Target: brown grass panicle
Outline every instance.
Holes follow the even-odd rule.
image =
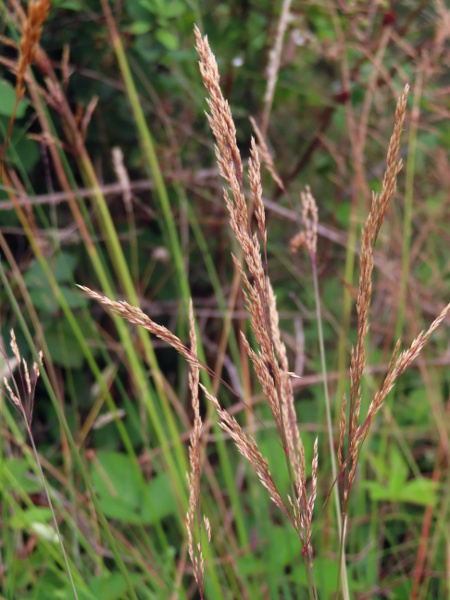
[[[14,365],[7,355],[2,338],[0,352],[5,358],[9,374],[8,377],[4,376],[3,382],[9,398],[11,402],[23,419],[28,432],[31,436],[31,426],[34,404],[36,386],[40,373],[39,369],[42,364],[43,354],[41,350],[39,353],[39,366],[34,360],[31,368],[32,376],[24,358],[22,358],[18,347],[14,330],[11,329],[10,334],[11,338],[10,345],[12,351],[14,355]],[[17,367],[20,383],[20,389],[13,372]],[[8,379],[13,383],[9,384]]]
[[[200,441],[202,426],[200,411],[198,390],[199,384],[199,366],[191,363],[191,372],[189,376],[189,383],[192,405],[194,412],[194,425],[190,437],[189,459],[190,463],[190,473],[186,473],[189,491],[189,507],[186,517],[186,526],[188,534],[189,554],[193,568],[194,574],[201,598],[204,598],[204,561],[201,542],[201,533],[202,529],[200,485],[201,470],[200,465]],[[197,356],[197,344],[192,300],[190,306],[190,332],[191,352]],[[211,533],[209,521],[204,515],[204,522],[209,544],[211,539]]]
[[[318,445],[314,448],[311,491],[308,498],[306,480],[305,455],[296,419],[293,393],[285,346],[281,341],[275,296],[263,265],[258,234],[252,232],[243,187],[243,167],[236,139],[235,127],[228,103],[223,97],[219,84],[220,79],[217,64],[206,37],[202,37],[199,30],[195,27],[196,45],[200,60],[200,69],[209,97],[207,101],[210,111],[207,118],[216,140],[215,152],[220,172],[225,181],[224,200],[229,213],[231,228],[241,248],[247,274],[239,259],[232,257],[242,280],[245,300],[251,319],[251,327],[258,346],[257,351],[253,350],[242,332],[242,339],[273,416],[286,458],[291,486],[290,493],[283,497],[278,489],[266,459],[262,455],[255,440],[244,432],[238,423],[209,391],[203,388],[206,396],[216,407],[220,425],[234,441],[238,450],[252,465],[272,500],[293,525],[301,541],[310,589],[315,589],[310,540],[310,530],[317,489]],[[155,323],[138,308],[123,302],[113,301],[83,286],[78,287],[116,314],[146,329],[175,348],[191,365],[194,372],[200,368],[210,371],[200,362],[193,349],[189,349],[170,331]],[[188,478],[190,489],[190,506],[188,516],[189,544],[196,578],[202,585],[203,567],[200,545],[195,546],[192,530],[197,514],[197,529],[199,520],[198,487],[198,446],[199,424],[197,420],[191,440],[191,474]],[[260,166],[256,143],[252,139],[249,166],[250,192],[259,234],[266,247],[265,213],[263,205]],[[191,374],[192,387],[196,387],[196,376]],[[196,394],[192,390],[193,400],[197,404]]]
[[[386,167],[380,194],[373,194],[371,208],[361,235],[360,271],[359,286],[356,305],[357,317],[357,332],[356,343],[351,352],[350,379],[350,398],[348,432],[346,417],[346,398],[343,399],[339,429],[338,459],[341,472],[344,514],[346,509],[350,489],[353,483],[361,444],[367,436],[374,419],[395,381],[416,358],[432,333],[444,319],[450,306],[448,304],[426,332],[422,332],[412,343],[409,349],[405,351],[397,358],[400,342],[397,342],[389,365],[387,374],[380,389],[375,394],[362,425],[358,425],[361,405],[361,381],[366,362],[365,342],[369,326],[369,313],[372,289],[372,276],[374,265],[373,250],[387,210],[396,190],[397,176],[402,167],[402,161],[398,158],[401,133],[404,123],[409,86],[406,85],[402,95],[397,102],[394,127],[387,152]],[[345,431],[347,431],[347,459],[344,460],[344,447]]]
[[[16,76],[16,98],[14,107],[10,119],[6,138],[1,158],[1,173],[3,170],[3,162],[6,158],[6,154],[14,123],[18,105],[25,92],[24,80],[27,68],[31,65],[35,57],[41,36],[42,32],[42,27],[48,16],[51,4],[51,0],[30,0],[28,4],[28,13],[23,26],[22,35],[20,41],[20,51]]]
[[[243,281],[245,302],[251,318],[251,327],[259,348],[257,352],[253,351],[243,335],[244,343],[258,379],[264,391],[275,421],[286,456],[291,485],[291,496],[287,501],[295,508],[292,517],[305,549],[309,548],[309,514],[304,463],[304,451],[296,420],[293,394],[284,346],[280,338],[275,298],[267,274],[263,268],[260,244],[257,234],[251,232],[243,186],[243,168],[237,143],[235,127],[229,106],[220,89],[220,79],[216,59],[210,48],[207,37],[203,37],[195,26],[196,48],[200,58],[200,69],[205,87],[209,94],[207,101],[210,112],[207,117],[216,141],[215,151],[220,173],[227,185],[223,190],[225,203],[229,212],[231,228],[241,248],[248,274],[234,255],[233,259]],[[255,205],[255,216],[264,245],[264,254],[266,240],[264,210],[262,200],[260,167],[255,143],[252,139],[249,172],[251,198]]]
[[[311,542],[311,526],[317,490],[318,444],[316,439],[313,453],[311,488],[308,496],[305,465],[305,455],[296,418],[293,392],[285,347],[281,340],[275,296],[268,275],[266,248],[266,227],[261,184],[260,159],[255,142],[251,141],[249,166],[250,200],[246,202],[244,190],[244,171],[236,139],[236,131],[230,108],[220,89],[220,78],[217,64],[206,37],[195,27],[196,46],[200,59],[200,71],[209,96],[207,102],[210,112],[207,117],[216,141],[215,151],[220,173],[225,181],[223,196],[229,215],[231,228],[240,246],[243,263],[233,254],[233,261],[242,281],[245,299],[257,348],[253,349],[245,335],[241,332],[242,341],[270,409],[285,453],[290,482],[290,494],[281,494],[269,467],[256,442],[205,387],[201,386],[207,398],[216,408],[220,427],[233,439],[238,450],[250,463],[275,504],[294,527],[301,541],[306,567],[310,597],[316,598]],[[365,348],[372,283],[373,261],[373,248],[396,186],[396,178],[401,166],[398,156],[399,141],[406,108],[407,88],[397,104],[394,132],[389,145],[386,172],[381,193],[373,196],[372,206],[362,234],[361,271],[357,304],[358,323],[356,344],[351,359],[350,417],[347,424],[345,416],[345,398],[340,422],[338,455],[341,473],[345,474],[344,491],[344,516],[353,479],[360,446],[394,381],[416,357],[432,333],[445,317],[448,305],[426,332],[416,338],[409,349],[397,357],[397,347],[384,382],[369,408],[363,424],[358,425],[361,402],[361,380],[366,361]],[[190,554],[197,582],[202,591],[204,566],[200,542],[201,527],[199,490],[201,421],[198,406],[198,368],[214,375],[196,356],[193,317],[191,309],[191,349],[170,331],[154,322],[138,308],[123,302],[113,301],[83,286],[78,287],[116,314],[146,329],[176,349],[191,365],[190,385],[195,416],[189,455],[191,472],[188,476],[190,500],[187,522]],[[317,208],[308,188],[301,196],[305,226],[303,241],[315,264],[317,236]],[[257,232],[252,232],[249,215],[250,206],[254,207]],[[344,444],[347,431],[347,458],[344,458]],[[260,238],[263,243],[265,263],[263,267]],[[205,524],[209,536],[209,524]]]
[[[17,69],[16,86],[16,97],[20,100],[25,91],[24,84],[25,73],[27,68],[31,65],[35,57],[42,32],[42,27],[48,16],[51,4],[51,0],[31,0],[28,5],[28,13],[20,42],[20,56]]]

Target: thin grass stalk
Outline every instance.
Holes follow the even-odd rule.
[[[45,385],[54,409],[59,421],[62,426],[76,463],[79,469],[90,495],[92,501],[109,543],[114,557],[127,585],[130,596],[133,600],[138,600],[129,575],[115,541],[110,531],[109,526],[97,498],[84,464],[79,453],[72,435],[58,401],[45,370],[42,370],[41,377]],[[35,361],[40,360],[34,347],[33,340],[10,287],[3,269],[0,263],[0,278],[2,281],[10,303],[16,315],[20,327],[26,339]],[[72,316],[64,298],[61,298],[62,302],[62,309],[66,308],[67,312],[66,316]],[[80,343],[86,344],[80,330]],[[76,320],[73,324],[75,333],[77,326]]]
[[[28,397],[26,400],[22,398],[14,379],[12,371],[10,369],[9,377],[17,391],[13,391],[9,385],[5,376],[4,380],[4,384],[11,402],[15,407],[24,421],[31,444],[36,463],[50,510],[52,515],[53,522],[63,556],[66,569],[75,599],[78,600],[78,596],[74,582],[71,568],[57,521],[55,512],[45,477],[40,462],[31,428],[36,381],[42,368],[42,353],[40,352],[38,358],[38,362],[33,362],[34,381],[30,382],[30,377],[26,363],[21,361],[21,358],[13,330],[11,330],[11,346],[17,360],[17,367],[20,373],[21,363],[25,371],[25,381],[24,392]],[[2,350],[5,358],[8,362],[6,350],[3,346]]]
[[[274,45],[269,54],[269,63],[267,67],[267,84],[264,99],[264,110],[262,120],[262,130],[265,136],[267,132],[274,95],[279,72],[282,52],[282,47],[285,33],[287,28],[289,15],[291,4],[291,0],[283,0],[282,6],[277,28]]]
[[[131,459],[138,479],[141,479],[143,488],[146,494],[146,483],[144,479],[131,441],[125,428],[120,419],[116,419],[116,424],[121,440]],[[116,407],[114,402],[108,389],[105,385],[105,381],[103,375],[100,371],[95,372],[96,364],[92,356],[84,354],[89,364],[90,362],[94,367],[93,373],[107,403],[109,412],[116,414]],[[9,249],[5,244],[3,237],[0,232],[0,243],[14,271],[15,275],[16,281],[27,303],[28,293],[20,271],[16,268],[13,257],[9,255]],[[44,358],[47,372],[52,365],[51,360],[48,350],[44,350]],[[159,527],[157,522],[156,527],[157,532],[164,547],[169,548],[165,543],[165,537]],[[148,548],[156,553],[150,538],[148,538]],[[33,320],[39,334],[39,323],[33,318]],[[58,389],[52,377],[52,389]],[[57,285],[55,281],[49,281],[52,288]],[[29,307],[31,316],[33,314],[33,307]],[[87,345],[82,351],[86,350],[89,352]],[[147,498],[147,499],[151,506],[151,498]],[[80,443],[78,438],[77,443],[78,449]],[[44,342],[43,348],[47,348]],[[104,357],[107,361],[108,356]],[[30,306],[28,301],[27,306]]]
[[[185,309],[187,311],[189,306],[190,290],[184,266],[184,261],[167,191],[158,161],[153,140],[144,115],[136,88],[116,25],[112,16],[108,0],[101,0],[102,7],[107,21],[113,46],[124,82],[129,102],[131,106],[143,149],[153,177],[157,194],[165,220],[167,234],[169,238],[171,251],[175,264]]]
[[[338,534],[341,541],[339,553],[339,569],[341,574],[344,600],[349,600],[350,596],[349,592],[345,553],[341,507],[338,484],[338,474],[335,455],[333,423],[331,413],[325,353],[322,322],[320,295],[315,257],[311,257],[312,270],[318,329],[318,334],[323,377],[327,424],[328,440],[332,470],[332,476],[335,483],[333,487],[333,492],[335,500],[336,516],[336,520],[338,527]],[[339,589],[339,579],[338,583],[337,592]]]
[[[114,407],[114,402],[105,386],[102,374],[98,368],[95,360],[86,342],[84,334],[79,327],[78,322],[71,310],[54,277],[45,258],[42,254],[40,247],[31,230],[28,220],[21,207],[15,201],[16,207],[16,211],[26,234],[32,249],[47,278],[50,287],[75,335],[97,381],[101,388]],[[122,339],[126,348],[131,347],[132,349],[131,356],[136,355],[135,349],[131,341],[129,332],[121,319],[116,319],[117,323],[118,331],[123,333]],[[172,461],[171,454],[166,441],[166,436],[162,431],[159,418],[155,411],[154,402],[149,399],[147,403],[151,411],[155,412],[154,418],[160,429],[160,435],[167,445],[167,452],[170,458],[169,469]],[[109,280],[104,274],[101,263],[93,263],[101,268],[98,273],[112,294],[112,290],[109,287]],[[164,547],[168,547],[165,534],[158,522],[157,529],[162,543]],[[136,366],[136,373],[140,373],[139,360]],[[142,372],[142,380],[145,385],[145,378]],[[98,255],[94,252],[94,256],[98,261]],[[178,473],[173,465],[173,472]],[[134,452],[133,452],[136,465],[137,461]],[[131,442],[127,447],[132,448]],[[130,343],[125,343],[128,338]],[[16,197],[10,193],[13,199]],[[4,174],[6,178],[6,171]]]
[[[185,310],[187,311],[191,294],[184,266],[184,262],[167,191],[158,162],[152,137],[147,125],[142,109],[139,98],[118,31],[111,13],[108,0],[102,0],[102,5],[109,27],[113,45],[119,65],[142,145],[153,176],[157,193],[163,213],[172,254],[176,266],[177,278],[180,288]],[[217,446],[219,457],[224,473],[231,498],[238,530],[242,542],[247,545],[248,539],[241,507],[234,483],[229,457],[219,435]],[[180,451],[179,434],[174,439],[176,448]],[[168,408],[166,415],[168,422],[172,423],[172,417]],[[133,304],[138,304],[137,299],[130,295],[128,296]],[[199,344],[199,356],[204,357],[203,348]],[[207,385],[211,384],[203,372],[202,377]],[[107,295],[111,297],[111,294],[104,290]],[[159,441],[165,446],[164,441]],[[186,471],[186,465],[183,470]]]
[[[26,520],[25,512],[37,508],[28,495],[21,486],[19,481],[9,469],[7,465],[2,464],[2,484],[15,491],[11,494],[7,493],[2,494],[4,512],[2,516],[9,517],[10,513],[6,514],[6,508],[10,507],[15,515],[21,515]],[[47,559],[51,559],[58,568],[60,577],[66,584],[68,581],[66,575],[66,565],[59,545],[47,540],[42,536],[39,540],[42,551],[46,553]],[[24,453],[30,461],[30,470],[36,471],[36,480],[41,481],[33,449],[30,444],[23,442],[20,445],[24,447]],[[96,600],[82,584],[83,578],[72,562],[71,569],[82,596],[92,600]],[[8,542],[12,541],[12,536],[5,536],[3,544],[5,552],[5,564],[12,565],[17,558],[17,552],[8,553],[7,546]],[[3,598],[16,598],[14,581],[9,587],[11,591],[7,594],[8,584],[5,576],[2,583]],[[16,442],[21,436],[22,432],[13,427],[14,416],[6,409],[4,411],[7,415],[8,425],[17,437]],[[61,516],[70,518],[63,506],[59,506]],[[89,550],[94,551],[86,541],[84,548],[89,555]],[[95,556],[90,556],[95,562]],[[7,533],[6,527],[3,533]],[[68,588],[72,587],[69,582]]]
[[[422,94],[423,76],[424,76],[423,69],[419,67],[414,89],[408,140],[408,152],[406,164],[403,225],[402,242],[402,267],[400,279],[398,304],[395,333],[395,339],[401,338],[405,321],[408,280],[410,271],[410,262],[411,240],[413,207],[414,189],[415,168],[417,149],[417,137],[420,115],[420,102]]]
[[[179,470],[173,458],[173,451],[170,447],[163,427],[156,409],[156,404],[140,359],[130,333],[122,320],[117,319],[115,323],[130,362],[131,370],[137,382],[140,392],[154,427],[171,475],[172,482],[176,489],[176,497],[183,506],[187,507],[187,500],[181,474],[185,470],[187,465],[184,452],[171,410],[166,397],[163,384],[159,375],[159,368],[149,338],[143,330],[139,331],[146,355],[154,373],[159,395],[165,416],[165,421],[169,427],[179,465]],[[61,99],[63,113],[69,125],[79,158],[83,177],[92,189],[100,212],[105,238],[110,249],[111,258],[116,267],[117,274],[129,296],[137,304],[136,292],[107,206],[96,177],[95,172],[80,137],[72,115],[63,95]],[[115,295],[103,265],[89,235],[83,220],[80,215],[77,222],[88,246],[95,270],[103,289],[110,296]],[[49,128],[50,119],[33,85],[30,88],[35,106],[39,107],[38,112],[44,130]],[[66,172],[72,175],[66,161],[66,171],[58,169],[63,186],[74,200],[70,205],[76,216],[79,212],[70,183],[67,179]],[[60,155],[54,146],[50,145],[54,160],[58,165]],[[183,527],[181,515],[178,523]],[[54,84],[58,85],[54,76]],[[165,537],[163,530],[159,532]],[[76,183],[72,182],[76,190]],[[82,335],[84,347],[86,345]]]
[[[340,402],[344,393],[347,376],[347,358],[348,336],[353,301],[349,289],[353,285],[355,270],[355,259],[358,231],[358,216],[364,203],[364,193],[365,177],[363,168],[362,145],[355,122],[355,118],[352,104],[346,102],[346,114],[347,126],[350,138],[351,153],[355,167],[355,172],[352,192],[351,205],[344,271],[344,280],[346,284],[343,289],[341,326],[338,343],[338,380],[336,390],[336,403]],[[342,71],[343,86],[346,91],[351,90],[351,76],[347,56],[347,50],[346,39],[339,20],[336,8],[333,3],[328,3],[328,6],[339,44],[343,50],[341,67]]]
[[[143,330],[139,332],[150,364],[154,373],[159,395],[171,433],[180,467],[180,471],[176,470],[172,457],[172,452],[167,443],[167,436],[162,430],[159,418],[155,411],[155,404],[148,387],[148,383],[129,332],[122,322],[117,321],[117,326],[132,366],[132,371],[141,390],[139,395],[143,397],[164,452],[165,457],[172,475],[172,480],[177,488],[177,498],[187,505],[187,501],[183,492],[184,488],[181,482],[181,469],[185,470],[186,465],[184,453],[168,402],[159,376],[159,369],[148,337]],[[61,108],[66,119],[77,148],[77,153],[82,166],[82,173],[94,191],[95,198],[102,218],[101,222],[105,230],[104,235],[110,250],[111,259],[116,266],[117,273],[131,300],[137,304],[137,299],[135,289],[111,218],[91,163],[87,155],[72,115],[62,94],[61,99],[62,104]],[[114,293],[110,287],[108,278],[104,276],[104,269],[97,259],[97,255],[94,250],[91,255],[97,268],[96,273],[102,283],[103,288],[111,297]],[[80,222],[80,231],[85,231],[84,222]],[[35,104],[39,104],[38,94],[34,94]],[[54,85],[58,85],[54,76]]]

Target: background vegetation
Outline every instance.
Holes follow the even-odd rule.
[[[2,172],[0,195],[0,325],[7,355],[13,326],[21,355],[30,363],[42,348],[45,367],[35,391],[32,430],[80,598],[194,598],[198,594],[188,557],[186,532],[188,445],[192,416],[186,364],[172,349],[93,304],[74,286],[77,282],[135,305],[188,343],[188,302],[192,295],[199,328],[199,356],[252,406],[259,419],[213,378],[211,385],[220,400],[256,438],[282,488],[289,484],[282,453],[271,436],[273,426],[237,332],[250,331],[230,252],[233,245],[205,112],[205,95],[194,48],[193,23],[207,34],[219,64],[223,94],[230,101],[243,161],[249,157],[252,116],[265,125],[267,70],[282,3],[131,0],[125,2],[53,0],[34,63],[27,74]],[[375,276],[363,392],[366,410],[399,337],[404,347],[439,314],[450,296],[450,73],[450,12],[443,2],[293,2],[282,48],[280,70],[267,127],[267,141],[287,191],[283,194],[268,173],[263,183],[267,218],[269,267],[292,371],[303,377],[293,381],[307,466],[311,464],[315,436],[319,439],[318,493],[312,542],[319,598],[334,597],[339,546],[332,496],[326,503],[332,485],[313,283],[308,254],[290,254],[288,241],[299,231],[300,189],[310,185],[319,207],[318,269],[328,375],[337,432],[342,394],[348,389],[349,352],[354,341],[359,237],[374,191],[380,190],[396,101],[408,81],[411,87],[401,151],[405,166],[375,252]],[[397,383],[362,453],[350,503],[346,551],[350,591],[354,598],[442,598],[450,596],[449,564],[449,341],[447,321],[411,369]],[[211,521],[212,541],[205,567],[205,598],[307,598],[305,573],[298,540],[215,422],[214,410],[202,401],[205,453],[202,475],[202,509]],[[1,589],[4,598],[69,598],[72,592],[25,427],[1,394]],[[16,0],[1,5],[0,133],[5,141],[14,105],[19,42],[25,18]]]

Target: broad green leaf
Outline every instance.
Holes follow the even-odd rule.
[[[12,114],[16,99],[15,88],[8,82],[6,80],[0,79],[0,114],[9,118]],[[16,118],[19,119],[23,117],[25,113],[28,103],[23,97],[19,102],[16,114]]]
[[[52,320],[45,323],[43,327],[45,337],[53,362],[64,367],[69,368],[77,369],[81,367],[84,361],[84,355],[81,347],[71,327],[67,321],[63,320],[56,323]],[[78,324],[88,337],[90,330],[84,320],[80,319]]]
[[[101,468],[92,468],[92,479],[98,494],[103,509],[107,517],[134,524],[151,524],[171,514],[176,514],[177,508],[168,476],[164,474],[154,476],[147,485],[148,497],[144,492],[141,481],[129,457],[124,454],[113,452],[101,452],[97,458]]]
[[[66,252],[60,252],[48,260],[48,265],[55,279],[58,283],[69,282],[73,281],[73,274],[79,258],[74,254]],[[28,270],[24,277],[25,282],[29,288],[34,286],[41,285],[43,281],[48,290],[48,285],[45,273],[39,262],[35,261]]]
[[[7,468],[14,478],[21,490],[29,494],[37,493],[42,490],[42,483],[35,478],[30,476],[30,468],[28,463],[25,459],[17,458],[8,458],[3,462],[2,468]],[[6,478],[0,478],[0,487],[5,479]]]
[[[168,50],[175,51],[179,46],[179,42],[177,37],[171,32],[166,29],[158,29],[155,33],[155,38]]]

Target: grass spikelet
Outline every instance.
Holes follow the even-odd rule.
[[[10,119],[6,138],[1,160],[1,171],[3,167],[3,162],[6,158],[6,154],[14,123],[18,105],[25,92],[24,80],[27,68],[31,65],[35,57],[42,32],[42,27],[48,16],[51,4],[50,0],[30,0],[28,4],[28,14],[24,25],[20,43],[20,53],[17,67],[16,84],[15,90],[16,94],[15,104]]]
[[[195,577],[201,598],[203,599],[204,589],[204,561],[201,543],[201,508],[200,485],[200,440],[202,425],[200,414],[198,390],[199,384],[199,366],[191,363],[191,372],[189,376],[189,383],[194,413],[194,424],[190,439],[189,457],[190,465],[190,471],[187,475],[189,494],[189,509],[186,516],[186,522],[189,546],[189,553],[193,568]],[[191,350],[193,354],[197,356],[197,345],[192,300],[190,306],[190,332]],[[205,517],[205,524],[209,542],[211,537],[209,522]]]
[[[28,13],[20,42],[20,56],[17,69],[16,88],[16,97],[18,102],[25,92],[24,83],[25,74],[26,70],[33,62],[42,32],[42,27],[48,16],[51,4],[50,0],[31,0],[28,5]]]

